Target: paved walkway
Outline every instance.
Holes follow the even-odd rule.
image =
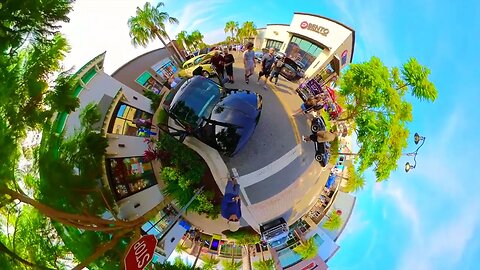
[[[330,167],[322,168],[314,159],[313,143],[301,143],[300,138],[302,134],[309,134],[309,122],[305,116],[292,117],[291,114],[299,108],[302,102],[294,91],[297,85],[286,80],[280,76],[277,86],[267,83],[267,89],[263,89],[263,80],[260,85],[256,83],[258,76],[253,74],[249,85],[244,82],[243,62],[240,54],[234,53],[236,60],[234,67],[235,84],[226,84],[226,87],[250,90],[263,95],[263,109],[261,118],[256,130],[250,141],[240,153],[233,158],[223,158],[229,171],[235,169],[240,176],[238,180],[242,190],[242,225],[250,225],[257,231],[260,224],[281,216],[290,224],[296,221],[310,209],[320,194],[327,180]],[[225,220],[220,217],[215,221],[193,213],[188,213],[185,218],[194,225],[203,229],[208,232],[221,234],[227,228]],[[215,179],[223,193],[225,184],[223,179]],[[260,64],[256,66],[258,72]]]

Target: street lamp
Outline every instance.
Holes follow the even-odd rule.
[[[421,136],[417,133],[415,133],[414,136],[414,141],[417,146],[420,141],[422,142],[418,148],[413,152],[405,154],[407,156],[413,156],[414,158],[414,163],[413,165],[408,162],[407,161],[404,168],[406,173],[407,172],[408,172],[416,167],[416,155],[417,155],[419,150],[423,145],[425,142],[426,137]]]

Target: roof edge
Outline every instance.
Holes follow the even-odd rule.
[[[116,73],[117,73],[126,66],[139,58],[151,53],[152,53],[156,51],[159,51],[166,48],[164,47],[160,48],[158,48],[144,53],[130,60],[115,70],[115,71],[109,76],[114,77]]]

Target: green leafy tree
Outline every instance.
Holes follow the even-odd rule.
[[[264,261],[258,261],[253,263],[254,267],[255,270],[275,270],[275,263],[272,258]]]
[[[351,65],[340,81],[340,93],[347,105],[345,115],[337,121],[354,121],[357,142],[360,148],[357,154],[347,153],[338,153],[346,155],[357,155],[359,159],[358,173],[362,174],[367,168],[373,167],[378,182],[388,179],[391,171],[397,168],[397,163],[407,145],[407,139],[409,135],[407,124],[413,120],[411,103],[407,99],[406,94],[410,93],[415,99],[433,101],[437,98],[437,91],[433,83],[429,81],[428,77],[430,70],[422,66],[413,58],[399,68],[396,67],[389,69],[377,57],[372,57],[370,61]]]
[[[221,264],[222,264],[224,270],[238,270],[240,269],[242,265],[242,261],[233,261],[223,260]]]
[[[74,93],[78,79],[62,69],[61,63],[69,49],[66,39],[58,33],[58,22],[68,21],[67,13],[71,8],[72,1],[27,1],[3,1],[0,10],[2,21],[0,28],[0,80],[0,148],[0,222],[14,229],[7,232],[0,230],[0,265],[6,269],[41,268],[62,268],[66,250],[75,254],[77,260],[83,262],[74,269],[80,269],[87,265],[92,269],[118,269],[120,265],[112,268],[104,267],[109,260],[119,262],[123,251],[129,242],[148,218],[144,217],[129,222],[105,218],[99,217],[110,209],[111,195],[103,190],[99,180],[102,174],[100,169],[105,151],[106,141],[90,124],[98,119],[93,109],[82,114],[82,124],[89,124],[72,137],[65,139],[62,133],[62,121],[51,122],[54,117],[60,121],[79,105]],[[39,146],[26,147],[21,145],[29,132],[41,134],[42,141]],[[32,165],[19,166],[22,158],[28,158]],[[75,248],[88,251],[84,257],[77,255]],[[85,236],[85,242],[69,242],[73,239],[78,240]],[[97,262],[101,267],[92,267],[91,262]],[[103,256],[102,262],[97,261]]]
[[[198,49],[200,49],[206,46],[204,42],[203,41],[204,36],[203,35],[199,30],[196,30],[192,32],[190,36],[190,40],[193,42],[194,46]]]
[[[181,63],[180,51],[179,53],[174,45],[172,50],[166,45],[165,39],[170,40],[169,36],[165,29],[165,22],[173,24],[178,24],[178,19],[172,17],[166,12],[160,11],[164,4],[163,2],[158,2],[157,6],[153,6],[147,1],[142,8],[137,7],[136,11],[136,15],[129,18],[128,23],[130,30],[130,36],[132,39],[132,44],[135,46],[141,46],[146,47],[148,43],[157,38],[158,38],[177,63],[179,66]]]
[[[342,188],[342,191],[347,192],[355,192],[361,190],[365,185],[365,181],[366,183],[364,176],[358,173],[355,169],[354,165],[350,164],[347,168],[348,177],[339,176],[342,178],[346,180],[347,181],[346,186]]]
[[[340,214],[335,211],[334,211],[328,216],[328,220],[323,224],[323,228],[332,231],[340,229],[343,224],[343,221],[340,215]],[[313,239],[312,237],[311,239]]]
[[[302,243],[301,244],[294,248],[293,251],[300,255],[302,259],[306,260],[314,258],[318,255],[318,247],[314,241],[313,237]]]
[[[239,23],[234,21],[227,21],[224,29],[225,33],[230,32],[231,34],[231,40],[233,40],[235,36],[234,33],[238,31],[239,27]]]
[[[183,45],[184,48],[189,50],[192,51],[190,47],[191,45],[190,41],[188,40],[188,36],[189,36],[187,32],[186,31],[182,31],[177,34],[176,38],[179,43]]]
[[[249,39],[253,38],[258,34],[256,28],[255,23],[254,25],[253,21],[247,21],[243,23],[241,28],[237,31],[237,37],[238,37],[240,41],[244,41],[245,39]]]

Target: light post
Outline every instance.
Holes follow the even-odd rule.
[[[419,150],[423,145],[425,141],[426,138],[422,136],[421,136],[417,133],[415,133],[414,137],[414,141],[417,146],[420,141],[422,142],[418,148],[413,152],[405,154],[407,156],[413,156],[414,160],[414,164],[413,165],[408,162],[406,162],[405,167],[405,172],[408,172],[416,167],[416,156]]]

